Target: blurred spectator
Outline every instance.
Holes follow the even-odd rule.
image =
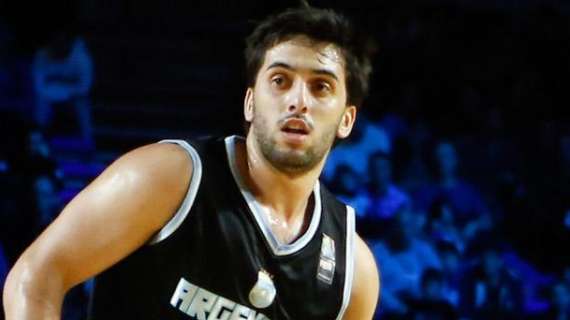
[[[555,285],[552,291],[553,310],[552,319],[561,320],[570,320],[570,287],[565,283],[560,283]]]
[[[453,306],[449,303],[444,294],[444,274],[439,270],[432,268],[428,268],[423,273],[421,281],[421,298],[410,301],[410,312],[406,318],[416,320],[450,320],[457,319],[457,313]]]
[[[39,228],[43,230],[48,224],[52,222],[54,218],[58,215],[62,205],[58,193],[58,187],[56,178],[46,174],[38,176],[35,180],[33,188],[34,190],[36,210]]]
[[[361,187],[364,185],[360,178],[360,176],[355,173],[350,166],[342,164],[338,167],[331,185],[331,191],[347,204],[351,206],[355,209],[357,217],[361,217],[368,209],[369,205],[369,201]]]
[[[52,157],[51,150],[44,134],[38,130],[31,130],[28,136],[28,157],[26,165],[28,172],[35,175],[48,172],[53,173],[57,176],[60,177],[55,160]]]
[[[450,243],[461,252],[463,252],[466,246],[466,242],[455,220],[455,216],[450,205],[442,198],[438,198],[432,205],[429,211],[427,227],[428,234],[435,239],[445,241]]]
[[[390,156],[383,152],[377,152],[371,155],[369,162],[369,170],[370,178],[368,195],[370,199],[371,204],[366,214],[370,218],[374,218],[380,220],[390,219],[400,212],[410,209],[410,200],[407,194],[398,188],[392,181],[392,169]]]
[[[390,152],[390,140],[382,127],[375,123],[371,122],[363,115],[359,115],[359,117],[348,140],[341,143],[332,150],[323,171],[323,176],[326,181],[331,181],[338,167],[343,164],[350,166],[365,182],[368,178],[367,170],[368,166],[369,156],[376,151]]]
[[[389,221],[402,212],[411,208],[410,200],[407,194],[405,193],[392,183],[392,169],[390,156],[383,152],[377,152],[372,154],[369,162],[369,166],[370,181],[368,185],[368,189],[365,194],[368,206],[364,214],[359,216],[357,227],[359,234],[370,239],[374,239],[381,238],[387,232],[386,228],[390,226]]]
[[[476,254],[481,258],[479,262],[466,277],[466,281],[462,294],[462,312],[466,315],[473,315],[475,319],[520,319],[522,308],[522,291],[521,287],[505,266],[501,255],[503,251],[501,244],[498,239],[490,234],[486,234],[481,236],[480,242],[474,244],[473,249]]]
[[[434,247],[422,233],[422,217],[409,211],[405,211],[395,217],[388,231],[385,242],[380,241],[372,244],[372,251],[375,256],[382,275],[382,304],[380,309],[387,314],[397,314],[402,315],[408,312],[405,301],[411,298],[418,297],[421,276],[426,268],[440,268],[441,264]]]
[[[91,88],[93,79],[93,67],[91,58],[85,42],[81,37],[62,33],[55,38],[48,46],[37,51],[34,59],[33,72],[36,95],[36,123],[44,130],[53,129],[53,113],[67,106],[71,106],[75,113],[81,136],[85,141],[91,141],[92,137],[91,110],[89,98],[89,92]],[[64,123],[59,127],[69,129],[69,123]]]
[[[47,172],[56,174],[60,177],[60,174],[57,169],[57,164],[54,158],[53,158],[50,146],[47,141],[44,133],[37,129],[32,129],[26,128],[24,132],[20,133],[24,136],[18,139],[19,145],[17,145],[14,154],[10,154],[10,163],[13,171],[32,178],[39,174],[42,174]]]
[[[394,156],[398,158],[401,163],[394,163],[394,165],[398,165],[401,169],[400,175],[397,179],[400,186],[410,194],[415,194],[429,180],[430,176],[428,167],[425,161],[424,152],[424,146],[431,137],[431,133],[425,122],[419,121],[412,126],[408,136],[395,141],[394,148]]]
[[[550,310],[545,314],[540,317],[540,319],[549,320],[570,320],[570,286],[564,282],[560,282],[552,286],[549,293],[550,296],[551,306]]]
[[[455,309],[459,307],[460,300],[461,282],[464,270],[461,261],[461,255],[457,248],[451,243],[444,241],[440,241],[437,245],[437,249],[441,263],[441,269],[443,276],[442,295]]]
[[[457,174],[459,162],[456,150],[453,144],[448,141],[441,141],[436,146],[433,151],[434,168],[436,179],[435,183],[431,183],[420,189],[414,196],[414,201],[420,211],[427,212],[431,208],[436,201],[443,199],[449,206],[454,215],[454,220],[457,226],[461,228],[463,235],[469,238],[475,235],[479,231],[491,228],[490,216],[488,210],[480,194],[476,191],[474,187],[459,177]]]

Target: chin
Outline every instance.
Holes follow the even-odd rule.
[[[298,147],[294,146],[287,146],[289,145],[282,147],[275,151],[281,155],[277,156],[285,162],[288,158],[289,159],[291,163],[297,163],[304,162],[304,159],[307,158],[307,152],[304,147],[302,149]]]
[[[314,168],[319,162],[313,155],[309,153],[305,150],[295,150],[287,149],[285,150],[275,150],[270,159],[269,159],[273,166],[284,172],[291,173],[299,173],[306,172]]]

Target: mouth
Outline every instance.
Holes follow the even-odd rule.
[[[284,133],[285,138],[288,143],[296,145],[304,143],[306,139],[311,132],[311,128],[305,120],[295,118],[293,119],[289,119],[284,122],[280,132]]]
[[[300,119],[288,119],[290,120],[286,120],[280,130],[286,133],[301,135],[308,135],[311,131],[311,129],[309,125],[304,120]]]
[[[286,132],[284,133],[295,134],[304,135],[308,134],[306,130],[301,129],[289,128],[284,128],[280,131]]]

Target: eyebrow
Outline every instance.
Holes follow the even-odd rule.
[[[274,62],[265,69],[268,70],[274,68],[283,68],[291,71],[295,71],[297,69],[290,65],[282,62]],[[339,80],[335,73],[327,69],[311,69],[312,73],[322,75],[328,76],[333,78],[337,81],[340,81]]]

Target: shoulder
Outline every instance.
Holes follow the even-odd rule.
[[[105,181],[107,185],[123,186],[125,199],[134,203],[146,203],[150,201],[154,205],[163,205],[171,210],[158,210],[166,214],[161,221],[169,218],[172,212],[183,198],[190,183],[195,166],[188,151],[176,144],[170,143],[154,143],[137,148],[123,155],[107,168],[99,179]]]
[[[350,303],[344,318],[345,320],[368,319],[372,319],[374,314],[379,297],[380,287],[380,281],[378,269],[376,265],[374,257],[367,244],[356,234],[354,264],[355,264],[354,275],[350,300]]]
[[[155,182],[174,182],[184,180],[184,174],[181,172],[192,172],[193,164],[187,150],[176,144],[172,143],[154,143],[137,148],[123,155],[112,165],[124,170],[125,174],[132,174],[139,178],[152,180]]]
[[[119,158],[69,202],[58,216],[42,234],[22,255],[19,271],[31,269],[35,274],[55,276],[64,288],[69,288],[84,280],[101,272],[141,247],[174,215],[185,194],[191,179],[193,167],[185,150],[175,145],[165,144],[152,144],[132,150]]]
[[[361,237],[357,235],[355,238],[355,272],[354,285],[366,289],[365,291],[369,294],[377,298],[379,291],[379,284],[380,284],[378,268],[376,264],[374,256],[368,246]]]

